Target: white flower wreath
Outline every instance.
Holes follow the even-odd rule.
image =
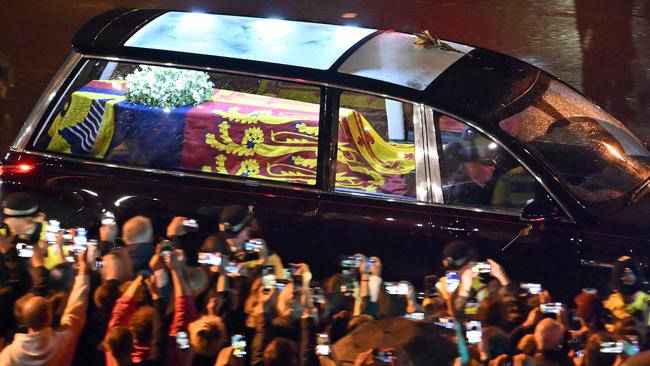
[[[206,72],[153,66],[141,66],[140,69],[127,76],[127,86],[126,97],[131,103],[156,108],[173,108],[188,105],[197,105],[211,98],[214,86]]]

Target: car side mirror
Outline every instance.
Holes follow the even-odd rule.
[[[537,196],[526,204],[523,208],[520,215],[520,220],[527,222],[542,222],[555,220],[561,217],[560,209],[553,199],[546,194],[542,196]]]

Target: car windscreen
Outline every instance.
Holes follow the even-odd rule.
[[[650,173],[650,153],[641,141],[630,132],[623,124],[590,101],[569,87],[556,80],[549,80],[546,88],[535,98],[526,98],[531,102],[517,113],[499,122],[499,126],[530,149],[549,166],[575,196],[586,206],[592,210],[601,213],[627,202],[631,192],[644,183]]]

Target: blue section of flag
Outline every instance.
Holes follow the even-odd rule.
[[[113,95],[122,96],[124,95],[124,91],[120,90],[104,88],[96,88],[85,86],[78,91],[83,92],[95,93],[104,94],[108,94]]]
[[[127,101],[121,101],[114,106],[116,124],[112,142],[108,150],[112,154],[106,158],[108,160],[128,163],[134,165],[163,168],[176,168],[180,167],[182,149],[184,141],[185,118],[187,113],[194,107],[188,106],[168,109],[145,107],[133,104]]]
[[[90,152],[94,146],[97,138],[102,121],[105,109],[105,104],[109,99],[94,99],[91,104],[88,113],[83,121],[73,126],[67,127],[61,130],[59,133],[68,143],[71,147],[71,153],[74,155],[84,155]]]

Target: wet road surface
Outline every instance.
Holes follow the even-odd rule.
[[[69,1],[3,0],[0,9],[0,54],[11,66],[13,87],[9,88],[4,99],[0,99],[0,150],[4,150],[12,142],[40,94],[70,51],[69,43],[74,33],[83,23],[100,12],[117,7],[165,8],[214,12],[241,15],[281,17],[291,19],[395,29],[412,33],[427,28],[440,37],[496,50],[526,60],[557,76],[583,92],[621,120],[646,142],[650,142],[650,127],[647,117],[650,113],[650,0],[548,0],[542,1],[520,0],[455,0],[435,1],[413,0],[333,0],[322,2],[301,0],[267,1],[252,0],[244,1],[107,1],[85,0]]]

